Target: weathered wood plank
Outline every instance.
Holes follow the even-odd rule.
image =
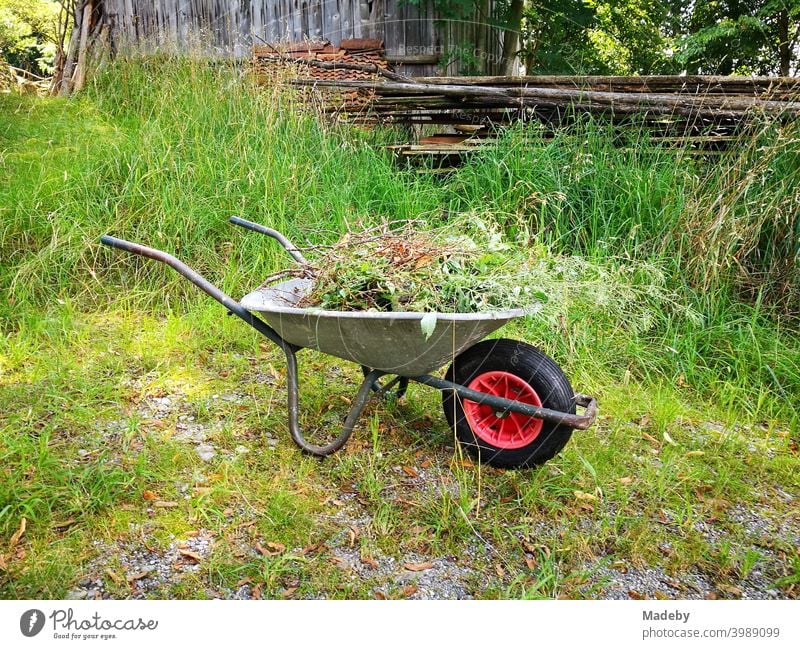
[[[442,28],[435,26],[435,14],[430,3],[419,6],[412,5],[405,0],[102,0],[113,43],[117,49],[136,49],[148,51],[161,47],[178,51],[196,50],[199,46],[210,54],[222,52],[239,57],[249,57],[249,48],[252,43],[310,40],[328,40],[335,44],[349,38],[377,38],[383,40],[389,55],[420,55],[442,53],[443,32],[451,44],[475,37],[468,24],[448,23]],[[408,71],[433,72],[433,63],[407,66]],[[487,49],[495,50],[500,36],[487,39]],[[490,5],[498,0],[489,0]]]

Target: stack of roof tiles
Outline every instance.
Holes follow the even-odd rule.
[[[291,78],[309,81],[351,81],[355,80],[372,81],[380,80],[378,75],[368,71],[334,67],[338,63],[374,66],[384,69],[390,69],[384,55],[383,41],[377,39],[344,39],[339,46],[326,42],[304,42],[258,45],[253,47],[253,64],[257,79],[262,83],[270,83],[277,77],[289,71]],[[346,106],[350,109],[367,106],[375,94],[369,90],[342,89],[336,92],[326,91],[326,98],[335,105]],[[333,68],[315,66],[313,62],[333,64]],[[305,65],[300,61],[307,61],[312,64]]]

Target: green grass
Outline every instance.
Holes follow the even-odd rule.
[[[86,93],[70,101],[0,96],[0,448],[0,593],[7,597],[62,597],[85,579],[101,579],[114,597],[133,597],[139,587],[126,579],[131,553],[144,547],[166,555],[201,529],[214,540],[195,571],[179,565],[172,582],[147,588],[146,596],[228,597],[244,584],[265,596],[406,597],[416,575],[386,566],[445,559],[467,593],[519,598],[600,596],[610,572],[656,566],[674,576],[701,574],[723,596],[759,575],[785,596],[797,596],[798,409],[800,348],[797,325],[797,145],[792,130],[761,126],[725,159],[712,161],[652,145],[642,129],[631,130],[623,147],[603,125],[583,121],[549,141],[531,141],[536,128],[511,130],[500,144],[444,178],[399,168],[379,145],[402,133],[328,126],[297,108],[286,94],[253,89],[242,70],[165,60],[118,62],[96,78]],[[171,251],[236,297],[288,262],[272,242],[229,226],[226,217],[236,213],[284,231],[298,242],[331,242],[347,228],[424,216],[435,224],[457,213],[497,222],[515,245],[536,247],[543,266],[530,280],[552,296],[542,313],[502,332],[540,346],[563,366],[575,387],[599,398],[602,416],[594,429],[577,434],[558,457],[537,471],[503,472],[472,464],[455,449],[436,392],[413,385],[406,400],[371,405],[346,450],[321,462],[300,454],[287,437],[283,359],[279,353],[168,268],[100,247],[99,235],[109,233]],[[302,353],[302,425],[320,439],[333,436],[360,372],[319,354]],[[185,435],[198,425],[217,455],[204,462]],[[287,547],[273,556],[255,551],[270,542]],[[10,542],[24,517],[28,528],[14,548]],[[172,405],[159,415],[156,400],[167,397]],[[155,507],[146,493],[175,506]]]

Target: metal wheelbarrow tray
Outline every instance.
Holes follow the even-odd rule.
[[[551,459],[567,443],[573,429],[588,429],[598,414],[595,398],[573,393],[568,380],[556,363],[531,344],[505,339],[480,341],[512,319],[525,315],[522,309],[483,313],[436,314],[436,324],[428,337],[422,332],[421,321],[426,314],[414,312],[341,312],[296,306],[311,288],[312,280],[295,279],[255,290],[237,302],[171,254],[105,235],[101,243],[166,263],[282,349],[286,357],[289,427],[293,441],[305,451],[318,456],[330,455],[345,445],[371,396],[383,396],[393,391],[398,398],[403,396],[410,380],[441,390],[444,413],[461,444],[480,461],[506,468],[533,466]],[[338,438],[324,446],[306,441],[298,424],[299,402],[297,352],[306,347],[361,365],[364,377]],[[300,265],[308,263],[300,252],[278,231],[232,216],[230,222],[275,238]],[[444,379],[429,374],[451,362]],[[381,378],[388,375],[395,377],[382,386]],[[576,405],[585,408],[584,415],[576,415]]]

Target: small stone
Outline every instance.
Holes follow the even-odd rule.
[[[69,591],[65,597],[65,599],[70,600],[80,600],[87,599],[87,591],[81,588],[76,588]]]
[[[207,462],[211,460],[216,456],[216,452],[212,445],[205,444],[201,444],[195,449],[201,459]]]

